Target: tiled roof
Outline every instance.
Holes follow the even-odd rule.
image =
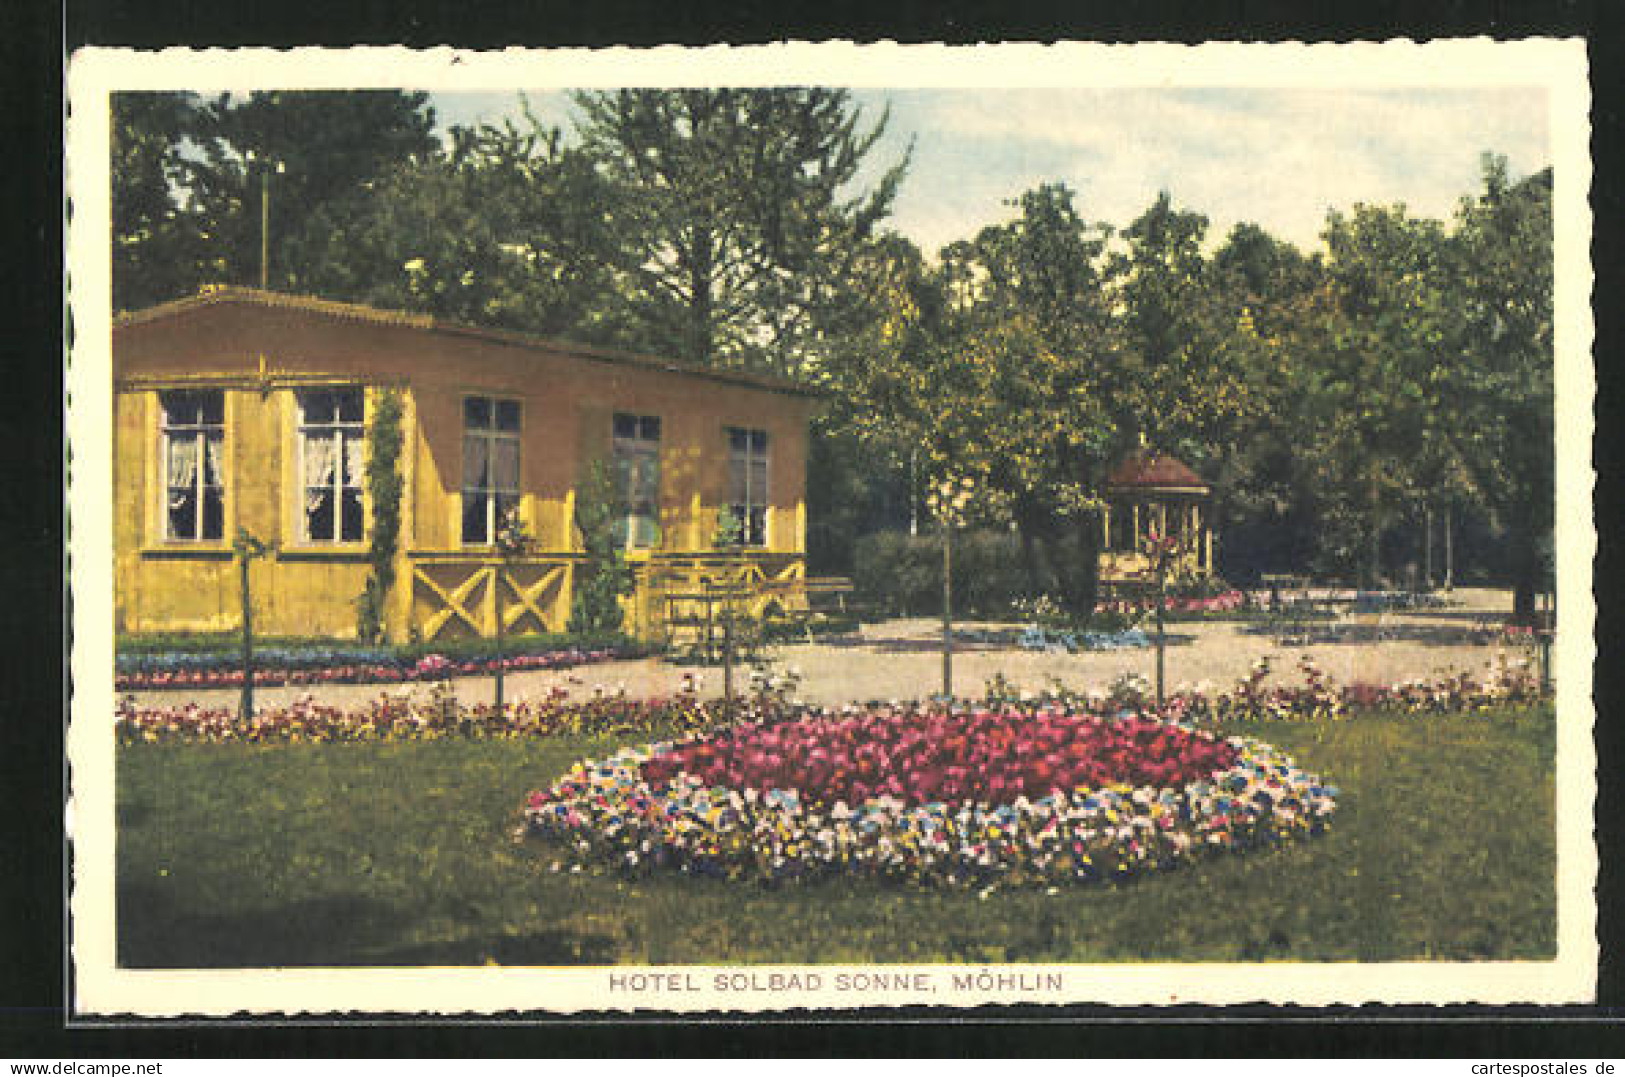
[[[1122,461],[1108,474],[1107,488],[1127,489],[1199,490],[1205,492],[1211,488],[1189,466],[1173,456],[1154,454],[1135,454]]]
[[[113,329],[144,324],[215,305],[233,303],[316,314],[332,318],[439,333],[599,361],[698,376],[724,382],[797,395],[813,397],[825,395],[818,390],[777,376],[702,366],[654,356],[557,340],[523,332],[468,325],[424,314],[382,309],[351,303],[238,286],[210,286],[196,295],[115,316]]]

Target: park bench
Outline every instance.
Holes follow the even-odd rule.
[[[765,595],[781,594],[786,601],[778,602],[775,620],[789,625],[792,631],[803,636],[808,643],[814,642],[814,626],[821,620],[833,615],[844,617],[855,615],[855,610],[849,600],[855,589],[853,583],[848,577],[808,577],[798,580],[788,580],[767,585],[761,593]]]
[[[699,589],[664,592],[660,599],[663,603],[662,622],[668,644],[676,644],[682,636],[691,639],[696,654],[709,663],[718,660],[724,641],[724,632],[730,611],[737,615],[733,624],[736,648],[749,642],[741,638],[737,611],[754,596],[755,591],[747,587],[703,581]]]
[[[1264,574],[1259,578],[1268,590],[1267,608],[1270,614],[1267,626],[1270,635],[1277,646],[1311,643],[1316,626],[1323,617],[1323,609],[1311,593],[1312,579],[1307,576],[1295,574]]]
[[[675,643],[684,635],[692,638],[696,651],[708,660],[715,660],[723,643],[722,635],[729,612],[734,613],[733,630],[735,648],[745,654],[753,653],[762,642],[761,622],[781,623],[810,642],[814,641],[813,626],[832,612],[845,616],[853,615],[847,598],[855,591],[851,580],[843,577],[811,577],[749,584],[706,582],[698,589],[665,592],[664,597],[663,622],[668,642]],[[760,604],[761,618],[740,614]]]

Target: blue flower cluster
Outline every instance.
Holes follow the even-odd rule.
[[[1071,631],[1049,629],[1039,626],[1027,626],[1017,639],[1017,645],[1025,650],[1058,653],[1076,653],[1080,651],[1102,651],[1143,648],[1151,645],[1150,637],[1140,628],[1131,628],[1115,632],[1102,632],[1089,630]]]
[[[257,667],[269,669],[312,669],[343,665],[369,665],[412,666],[413,660],[402,660],[392,648],[356,645],[331,647],[254,647],[254,662]],[[148,653],[118,654],[115,661],[116,673],[133,675],[189,671],[202,671],[232,669],[240,666],[241,654],[228,651],[198,652],[165,651]]]

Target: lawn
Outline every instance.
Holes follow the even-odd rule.
[[[917,891],[863,882],[817,884],[773,890],[706,879],[554,873],[546,846],[513,842],[522,798],[583,756],[601,757],[622,742],[612,738],[289,745],[139,745],[118,750],[118,961],[128,967],[313,965],[709,963],[1550,959],[1555,953],[1553,711],[1545,707],[1415,718],[1369,715],[1338,723],[1253,723],[1232,730],[1275,743],[1343,790],[1331,832],[1293,847],[1224,857],[1121,885],[1045,891]]]

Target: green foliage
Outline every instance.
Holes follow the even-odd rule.
[[[572,593],[572,603],[568,629],[573,634],[598,634],[616,632],[623,623],[620,599],[632,593],[635,581],[618,534],[617,523],[624,511],[616,502],[612,477],[602,460],[594,460],[587,467],[576,492],[574,523],[585,557],[578,567]]]
[[[1509,531],[1517,617],[1526,621],[1533,615],[1533,596],[1543,577],[1542,548],[1550,546],[1555,499],[1552,174],[1549,169],[1514,184],[1508,176],[1505,159],[1486,155],[1483,161],[1483,190],[1476,198],[1464,200],[1457,213],[1456,309],[1461,314],[1460,345],[1464,359],[1441,372],[1441,389],[1450,395],[1456,432],[1451,448],[1464,476]]]
[[[885,117],[866,132],[848,91],[822,88],[674,89],[632,89],[578,93],[583,145],[601,163],[627,243],[618,266],[628,282],[621,296],[636,335],[661,351],[692,361],[723,366],[764,366],[785,373],[802,373],[802,343],[821,333],[827,315],[845,302],[852,261],[891,205],[907,159],[886,170],[870,189],[852,195],[869,154],[886,127]]]
[[[804,620],[764,620],[759,627],[759,643],[764,646],[804,643],[810,638],[816,639],[849,634],[861,628],[862,620],[854,614],[838,613],[817,613]]]
[[[1553,526],[1552,173],[1512,178],[1503,159],[1485,155],[1482,184],[1446,223],[1412,216],[1401,206],[1358,205],[1327,216],[1323,250],[1307,254],[1243,222],[1209,255],[1208,220],[1162,193],[1120,232],[1086,218],[1067,186],[1041,182],[1010,203],[1010,218],[947,246],[933,265],[908,240],[883,230],[909,161],[875,169],[874,150],[889,118],[868,125],[846,90],[766,88],[598,91],[579,94],[576,138],[535,118],[435,136],[426,94],[393,92],[121,93],[112,96],[113,303],[123,311],[195,292],[202,283],[258,281],[262,178],[271,166],[271,286],[444,317],[789,374],[828,391],[810,454],[808,554],[824,571],[853,572],[857,535],[907,523],[928,477],[955,471],[977,479],[983,524],[1015,527],[1029,594],[1048,589],[1076,611],[1094,605],[1102,476],[1146,434],[1152,450],[1176,453],[1213,484],[1225,571],[1242,580],[1264,571],[1311,571],[1376,582],[1417,547],[1422,518],[1454,520],[1460,572],[1510,567],[1520,612],[1527,612]]]
[[[1229,328],[1221,310],[1214,272],[1202,250],[1208,224],[1205,215],[1175,208],[1168,193],[1163,191],[1148,209],[1125,229],[1126,252],[1111,259],[1111,271],[1122,306],[1126,342],[1125,357],[1110,377],[1110,396],[1125,429],[1145,434],[1154,449],[1176,453],[1201,470],[1211,452],[1233,432],[1235,421],[1253,407],[1251,371],[1228,352]],[[1119,442],[1119,451],[1128,447],[1126,439]]]
[[[855,568],[857,536],[908,526],[911,500],[917,521],[919,512],[919,491],[910,489],[910,470],[908,460],[894,461],[890,453],[872,451],[854,429],[845,426],[839,418],[827,413],[814,417],[809,434],[806,492],[806,548],[809,574],[851,576]]]
[[[1449,411],[1439,396],[1435,374],[1448,360],[1447,320],[1450,307],[1445,272],[1445,233],[1438,222],[1410,218],[1402,208],[1356,207],[1351,215],[1329,214],[1326,232],[1330,294],[1316,387],[1305,396],[1314,412],[1318,462],[1327,479],[1325,501],[1338,501],[1341,513],[1358,521],[1369,551],[1361,559],[1360,579],[1374,586],[1382,577],[1379,540],[1396,503],[1406,500],[1418,479],[1416,465],[1423,460],[1426,435]]]
[[[856,600],[865,607],[893,615],[940,614],[942,599],[942,550],[940,536],[932,534],[913,537],[897,532],[880,532],[858,540],[853,581]],[[973,530],[955,532],[952,561],[955,616],[997,620],[1008,616],[1015,601],[1027,593],[1027,580],[1020,564],[1019,540],[1007,532]]]
[[[401,394],[397,389],[385,389],[377,394],[368,431],[368,456],[366,476],[372,507],[372,527],[368,552],[369,573],[362,593],[357,600],[358,615],[357,630],[359,639],[370,641],[381,639],[386,629],[387,602],[395,579],[395,559],[399,552],[403,482],[399,467],[399,459],[403,443]]]
[[[148,746],[120,749],[116,763],[118,956],[124,966],[691,964],[941,962],[1551,960],[1556,944],[1553,713],[1548,707],[1418,718],[1376,715],[1339,723],[1263,723],[1229,731],[1275,743],[1342,789],[1336,823],[1323,837],[1282,849],[1216,858],[1128,885],[1000,892],[983,901],[973,892],[911,890],[858,881],[767,891],[672,873],[637,879],[551,872],[546,852],[509,840],[525,793],[553,781],[579,758],[605,758],[623,739],[590,737],[511,741],[448,740],[374,745]],[[402,788],[421,810],[399,811]]]
[[[717,512],[715,524],[711,540],[711,547],[718,549],[731,549],[740,545],[743,533],[742,521],[727,507],[720,507]]]
[[[1036,590],[1041,546],[1066,577],[1062,593],[1082,611],[1094,605],[1096,557],[1062,558],[1055,553],[1063,542],[1088,546],[1098,534],[1098,484],[1117,432],[1100,379],[1113,363],[1117,339],[1098,267],[1107,231],[1081,219],[1066,188],[1048,184],[1021,196],[1019,218],[944,249],[941,268],[928,270],[913,252],[893,250],[870,288],[876,297],[875,326],[850,353],[837,354],[832,379],[845,399],[844,423],[859,437],[896,460],[908,460],[916,477],[953,473],[971,475],[984,492],[976,508],[984,522],[1015,525],[1022,537],[1019,560]]]
[[[606,343],[640,343],[627,336],[617,297],[621,217],[606,200],[611,196],[586,153],[565,146],[561,131],[532,122],[527,132],[512,126],[453,129],[453,145],[446,154],[414,159],[384,174],[367,190],[322,209],[323,227],[311,229],[308,288],[318,294],[387,308],[419,311],[452,320]]]
[[[207,100],[180,94],[118,94],[114,101],[114,236],[116,309],[129,309],[194,293],[205,283],[258,284],[260,268],[262,177],[270,167],[270,287],[309,291],[336,205],[369,195],[369,186],[401,163],[434,152],[433,117],[424,92],[368,91],[284,91],[226,94]]]
[[[866,447],[865,467],[886,463],[895,477],[913,457],[920,472],[970,471],[991,491],[989,520],[1015,524],[1032,593],[1050,590],[1080,612],[1093,605],[1097,499],[1104,470],[1146,433],[1154,450],[1175,452],[1215,484],[1221,557],[1242,578],[1287,569],[1372,581],[1389,575],[1394,550],[1419,541],[1422,510],[1490,508],[1513,539],[1512,562],[1536,576],[1541,529],[1551,526],[1549,177],[1512,184],[1491,160],[1482,197],[1464,204],[1453,230],[1395,207],[1360,206],[1328,217],[1325,254],[1307,257],[1253,225],[1239,225],[1211,258],[1202,251],[1208,222],[1162,196],[1124,231],[1122,247],[1107,251],[1105,226],[1086,225],[1063,187],[1041,186],[1021,197],[1016,218],[946,249],[938,272],[897,251],[869,286],[871,327],[831,368],[834,431]],[[1056,584],[1042,585],[1049,565],[1062,567]]]
[[[197,283],[195,268],[203,240],[197,221],[177,204],[172,189],[185,181],[187,164],[179,149],[194,120],[197,106],[195,96],[179,93],[122,92],[111,95],[111,192],[113,309],[122,311],[142,308],[195,291]]]

